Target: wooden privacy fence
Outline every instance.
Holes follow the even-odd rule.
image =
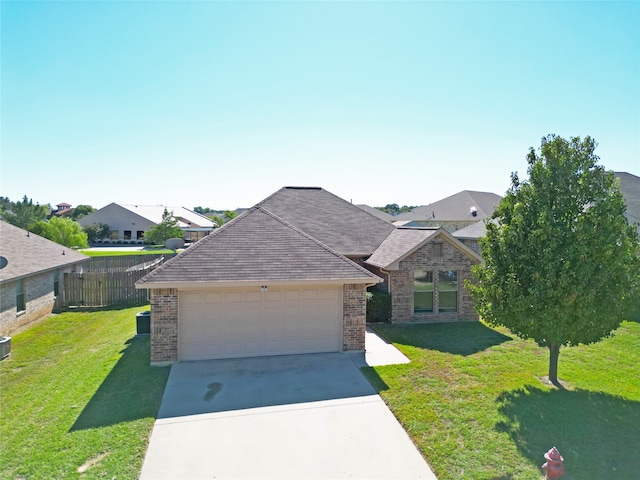
[[[61,293],[56,300],[56,308],[60,309],[74,306],[93,307],[106,307],[116,305],[133,305],[147,301],[147,289],[137,290],[134,283],[161,264],[165,260],[164,256],[139,255],[137,264],[132,264],[131,260],[103,262],[104,258],[96,258],[87,263],[83,272],[64,273],[64,285]],[[112,259],[123,259],[127,257],[106,257]],[[100,260],[96,264],[92,265],[93,260]]]

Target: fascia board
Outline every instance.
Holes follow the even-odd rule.
[[[136,289],[160,289],[165,288],[188,289],[201,289],[239,287],[259,287],[264,285],[271,286],[279,286],[302,285],[306,286],[321,285],[369,284],[381,283],[383,279],[376,276],[371,278],[335,279],[301,280],[273,280],[251,281],[238,281],[180,282],[146,282],[141,284],[137,283],[135,285]]]

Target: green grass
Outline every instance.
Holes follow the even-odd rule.
[[[131,308],[93,312],[70,312],[53,316],[28,330],[12,337],[12,354],[0,363],[0,479],[24,479],[109,478],[126,479],[138,477],[156,414],[160,404],[169,369],[149,366],[149,336],[135,336],[135,314],[146,307]]]
[[[570,385],[565,391],[547,386],[538,379],[548,374],[548,350],[513,336],[506,330],[489,328],[481,323],[464,323],[373,327],[413,360],[410,364],[368,368],[363,371],[408,432],[440,480],[453,479],[541,479],[544,475],[540,467],[544,461],[543,454],[555,445],[565,458],[566,475],[562,479],[636,479],[640,470],[639,440],[640,424],[640,323],[624,322],[613,337],[592,345],[560,349],[559,377]]]
[[[124,251],[108,250],[104,251],[98,250],[80,250],[80,253],[92,257],[115,256],[135,255],[154,254],[174,254],[173,250],[159,248],[155,249],[151,248],[147,248],[143,250],[129,251],[130,250]]]

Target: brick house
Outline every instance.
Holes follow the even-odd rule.
[[[71,249],[2,221],[0,221],[0,336],[8,335],[51,313],[57,296],[62,294],[64,273],[81,269],[83,263],[90,258]]]
[[[478,255],[442,228],[400,228],[320,188],[312,187],[284,187],[141,279],[135,286],[151,291],[151,363],[158,364],[189,360],[287,354],[363,350],[366,326],[366,290],[375,287],[392,295],[392,322],[469,320],[478,319],[463,286],[464,279],[470,278],[470,266],[481,261]]]

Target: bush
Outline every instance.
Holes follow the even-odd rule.
[[[366,322],[388,322],[391,318],[391,295],[386,293],[373,291],[375,292],[367,292],[366,297]]]

